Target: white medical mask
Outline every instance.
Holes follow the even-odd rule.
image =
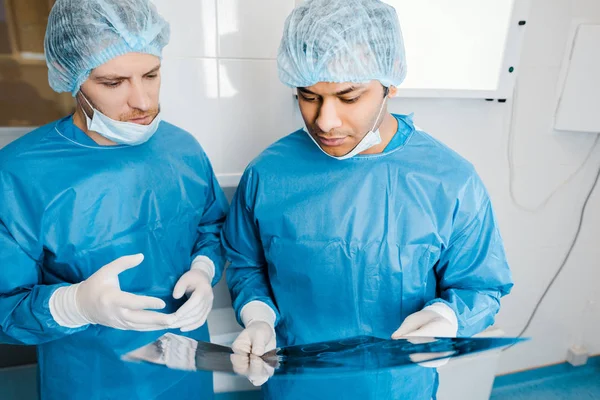
[[[379,128],[375,130],[374,129],[378,122],[382,112],[387,99],[387,90],[386,92],[386,97],[383,102],[380,109],[374,124],[372,128],[355,147],[348,153],[342,156],[334,156],[326,152],[319,144],[310,133],[309,129],[305,126],[304,130],[321,151],[330,157],[339,160],[345,160],[353,157],[381,143],[382,141]]]
[[[88,130],[96,132],[106,138],[118,144],[132,145],[139,145],[144,143],[150,139],[157,130],[161,121],[161,116],[160,111],[156,116],[152,122],[148,125],[143,125],[129,122],[117,121],[110,118],[99,111],[92,106],[85,96],[81,92],[81,96],[85,100],[94,113],[91,119],[83,109],[86,120]]]

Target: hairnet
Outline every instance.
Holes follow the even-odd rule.
[[[399,86],[406,76],[406,64],[403,40],[398,18],[394,8],[377,0],[309,0],[304,4],[295,8],[286,21],[278,55],[279,77],[284,84],[294,87],[308,87],[320,82],[365,82],[378,79],[384,86]]]
[[[56,92],[70,92],[75,95],[92,70],[114,58],[132,52],[146,53],[160,57],[164,46],[168,43],[170,35],[169,25],[158,13],[154,5],[149,0],[57,0],[49,16],[44,45],[47,65],[49,69],[49,84]]]

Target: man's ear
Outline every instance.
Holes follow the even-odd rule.
[[[398,91],[397,87],[393,86],[390,86],[389,89],[387,97],[390,98],[392,98],[396,96],[398,92]]]

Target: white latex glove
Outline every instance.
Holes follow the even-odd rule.
[[[247,355],[252,354],[259,357],[276,348],[276,337],[274,329],[269,323],[262,321],[254,321],[247,326],[237,338],[232,345],[232,349],[235,353]]]
[[[412,314],[407,317],[396,332],[393,332],[392,339],[397,339],[408,336],[427,337],[456,337],[458,329],[458,323],[456,315],[452,309],[444,303],[438,302],[426,307],[422,310]]]
[[[173,295],[174,299],[180,299],[185,293],[189,298],[176,312],[175,314],[177,321],[169,327],[175,329],[179,328],[183,332],[192,331],[202,326],[206,322],[208,315],[212,308],[214,297],[212,286],[212,280],[214,276],[214,265],[211,260],[203,256],[198,256],[193,262],[190,270],[181,276],[174,288]]]
[[[245,376],[255,386],[261,386],[268,381],[269,378],[273,376],[275,368],[269,365],[260,357],[253,354],[238,354],[234,353],[229,357],[232,363],[233,369],[237,374]]]
[[[240,354],[253,354],[257,356],[261,356],[276,348],[276,336],[274,326],[276,317],[274,311],[265,303],[258,301],[252,301],[244,306],[240,313],[242,322],[246,328],[239,335],[232,345],[233,352]]]
[[[262,386],[274,373],[274,368],[266,363],[261,357],[266,353],[276,348],[276,337],[274,326],[276,317],[274,311],[265,303],[258,301],[252,301],[244,306],[240,314],[242,322],[246,328],[240,334],[231,346],[234,353],[230,358],[235,372],[248,378],[251,383],[256,386]]]
[[[407,317],[396,332],[393,333],[392,339],[397,339],[415,337],[423,338],[448,337],[456,337],[458,329],[458,321],[455,313],[450,307],[443,303],[439,302],[426,307],[422,310],[412,314]],[[440,360],[418,363],[422,366],[432,368],[437,368],[446,364],[450,358]],[[420,361],[424,359],[447,356],[448,355],[438,353],[432,354],[414,354],[413,361]],[[408,340],[414,343],[413,339]]]
[[[101,268],[86,280],[80,283],[62,287],[56,290],[52,295],[49,302],[50,312],[57,323],[63,327],[74,328],[90,324],[98,324],[121,330],[151,331],[167,329],[175,320],[175,316],[147,310],[152,309],[163,309],[166,305],[164,301],[158,298],[132,294],[121,290],[118,277],[120,273],[137,266],[144,260],[143,254],[138,254],[119,258]]]

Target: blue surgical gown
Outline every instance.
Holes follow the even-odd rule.
[[[122,290],[162,298],[168,306],[160,312],[173,313],[186,299],[173,300],[172,291],[179,277],[186,272],[197,255],[208,256],[216,265],[215,283],[219,280],[223,270],[224,256],[219,234],[228,206],[207,157],[195,139],[185,131],[163,121],[149,142],[138,146],[101,147],[73,124],[71,116],[31,132],[0,151],[0,343],[38,345],[39,385],[42,399],[112,399],[213,398],[212,375],[208,373],[189,373],[164,369],[157,366],[127,363],[119,359],[124,353],[153,341],[166,331],[140,332],[118,330],[99,325],[89,325],[75,329],[58,326],[49,312],[49,297],[60,286],[83,281],[104,265],[123,255],[144,253],[144,263],[119,275]],[[208,328],[204,326],[188,334],[196,340],[208,340]]]
[[[357,156],[343,161],[333,159],[322,153],[302,129],[285,137],[269,147],[246,168],[221,235],[230,266],[226,275],[237,315],[246,303],[256,300],[269,304],[277,315],[276,330],[279,345],[293,345],[365,335],[389,338],[407,316],[435,302],[443,302],[455,311],[458,318],[458,336],[471,336],[492,324],[500,306],[500,298],[510,292],[512,281],[497,223],[488,194],[473,166],[447,147],[413,125],[411,116],[395,115],[399,128],[383,153]],[[375,399],[400,393],[405,377],[400,370],[386,374],[364,375],[362,382]],[[341,380],[329,394],[341,397],[358,392],[356,379]],[[431,383],[437,379],[434,369],[420,369],[413,378],[420,381],[426,373]],[[266,385],[279,383],[275,378]]]

